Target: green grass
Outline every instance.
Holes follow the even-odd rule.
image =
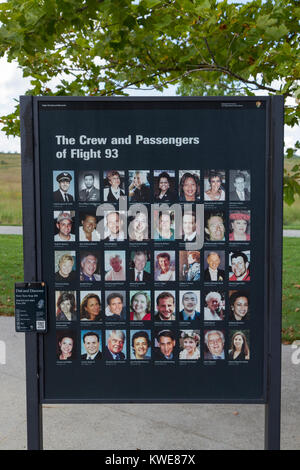
[[[0,225],[22,225],[22,208],[21,185],[21,164],[20,155],[16,154],[0,154]]]
[[[1,235],[0,238],[0,315],[14,315],[14,282],[23,282],[23,259],[22,236],[14,235]]]
[[[290,343],[295,340],[300,338],[300,238],[284,238],[283,249],[283,275],[282,338],[283,342]],[[0,235],[0,284],[1,288],[0,299],[0,315],[14,315],[14,282],[23,282],[23,260],[22,237],[15,235]]]
[[[289,343],[296,339],[300,339],[300,238],[284,238],[283,245],[283,291],[282,314],[282,340]]]

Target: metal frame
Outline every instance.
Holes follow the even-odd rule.
[[[265,100],[267,107],[267,134],[270,138],[266,143],[268,157],[267,161],[266,182],[269,192],[266,198],[266,245],[268,262],[265,271],[266,289],[265,310],[264,390],[267,394],[260,399],[248,400],[241,399],[231,400],[98,400],[44,400],[43,384],[43,336],[35,333],[26,333],[26,373],[28,449],[42,449],[42,403],[49,403],[91,404],[102,403],[181,403],[265,404],[265,449],[280,449],[280,397],[281,375],[281,277],[282,255],[282,224],[283,134],[283,97],[237,97],[213,97],[197,98],[193,97],[135,98],[106,97],[102,98],[70,97],[38,97],[22,96],[21,101],[21,151],[22,161],[24,264],[24,279],[29,282],[42,280],[40,214],[39,156],[38,137],[38,103],[44,101],[99,101],[120,102],[133,101],[138,102],[221,101],[250,101]]]

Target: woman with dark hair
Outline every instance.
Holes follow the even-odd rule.
[[[209,175],[208,179],[210,186],[210,187],[204,194],[204,200],[207,201],[224,201],[225,199],[225,192],[222,188],[222,177],[219,173],[215,172],[211,172]]]
[[[131,311],[130,314],[130,320],[141,321],[151,320],[151,301],[147,293],[145,292],[137,292],[132,296],[130,306]]]
[[[121,189],[120,184],[121,186],[121,177],[120,173],[116,170],[112,170],[108,172],[107,177],[110,187],[108,188],[104,188],[104,201],[113,202],[118,202],[120,196],[124,196],[125,192]]]
[[[200,198],[200,186],[199,179],[198,175],[187,172],[181,177],[179,185],[179,200],[183,202],[192,202]]]
[[[80,320],[83,321],[100,321],[101,319],[101,313],[100,315],[101,307],[101,302],[99,297],[97,294],[89,293],[83,299],[80,306]]]
[[[182,360],[198,360],[200,357],[200,350],[199,346],[200,342],[200,338],[199,334],[195,331],[191,330],[186,330],[181,332],[181,335],[182,349],[179,354],[179,359]]]
[[[75,297],[73,293],[71,292],[61,292],[61,293],[58,298],[57,303],[56,321],[75,321],[76,319],[76,312],[75,314],[76,306]]]
[[[247,291],[236,291],[231,294],[229,299],[230,307],[230,312],[229,321],[247,321],[250,315],[249,310],[250,303],[249,294]]]
[[[174,213],[171,211],[165,211],[163,212],[159,212],[158,218],[156,222],[156,229],[154,233],[154,240],[164,241],[165,240],[167,241],[171,241],[175,240],[175,231],[173,227],[174,221]]]
[[[57,349],[57,359],[60,360],[73,360],[74,358],[74,340],[73,335],[68,332],[63,332],[65,333],[61,333],[60,337],[58,338]]]
[[[132,339],[132,346],[131,359],[142,360],[147,359],[151,359],[151,355],[147,353],[149,348],[151,344],[148,333],[145,331],[138,331],[133,334]]]
[[[250,358],[250,352],[246,337],[244,333],[240,331],[236,331],[232,336],[231,343],[231,348],[229,351],[229,360],[238,361],[249,360]]]
[[[176,199],[175,192],[171,191],[170,186],[171,180],[170,175],[166,172],[161,172],[158,177],[158,190],[155,195],[155,201],[158,202],[174,202]]]

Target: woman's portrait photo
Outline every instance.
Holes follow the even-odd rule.
[[[229,241],[250,241],[250,210],[234,210],[229,212],[229,220],[230,224],[229,229]]]
[[[196,201],[200,199],[200,170],[179,170],[179,198],[180,202],[192,202]]]
[[[250,359],[249,336],[249,330],[243,331],[231,331],[230,334],[231,337],[230,342],[230,349],[228,355],[228,359],[232,361],[247,361]]]
[[[105,281],[113,282],[118,281],[126,281],[126,263],[125,259],[126,259],[125,251],[108,251],[108,250],[104,252],[105,274]]]
[[[91,291],[80,291],[80,321],[88,321],[97,322],[101,321],[101,293],[98,291],[89,292]]]
[[[136,202],[149,203],[151,198],[150,189],[149,179],[150,171],[148,170],[129,170],[129,202]]]
[[[151,330],[131,330],[130,334],[131,352],[131,360],[151,360]]]
[[[175,266],[175,251],[154,251],[155,267],[155,281],[176,281]]]
[[[196,360],[200,359],[200,330],[180,330],[179,347],[180,347],[179,358],[181,360]]]
[[[66,283],[72,282],[76,280],[76,256],[75,251],[54,251],[55,263],[55,282],[60,283]]]
[[[220,201],[225,201],[225,170],[210,170],[205,172],[204,179],[204,201],[211,201],[215,202]]]
[[[154,170],[154,198],[155,202],[176,202],[175,183],[175,170]]]
[[[144,321],[151,320],[151,291],[130,291],[130,321]]]
[[[72,321],[76,321],[77,317],[76,312],[76,291],[55,291],[56,303],[56,321],[63,321],[67,322]]]
[[[250,317],[250,294],[249,290],[243,289],[245,290],[233,290],[229,291],[229,300],[230,308],[229,321],[237,321],[239,322],[244,321],[248,321]]]
[[[139,242],[147,241],[149,238],[149,229],[148,214],[141,211],[137,211],[135,215],[130,217],[130,219],[128,227],[128,235],[130,241]],[[130,216],[130,208],[128,216]]]
[[[75,359],[75,332],[68,330],[56,330],[56,348],[57,360],[62,361],[71,361]]]
[[[175,241],[175,222],[174,211],[162,211],[154,210],[153,214],[154,226],[155,228],[153,237],[155,241]]]
[[[118,202],[120,197],[125,195],[125,170],[104,170],[104,201],[107,202],[114,203]]]

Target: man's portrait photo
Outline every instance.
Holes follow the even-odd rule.
[[[200,320],[201,317],[200,312],[200,291],[184,291],[180,290],[179,293],[180,306],[179,307],[179,321],[189,321]]]
[[[80,282],[93,282],[101,280],[100,269],[100,253],[95,251],[81,251],[80,254]]]
[[[74,171],[66,171],[54,170],[53,173],[53,201],[56,203],[69,203],[74,201]]]
[[[126,318],[126,291],[105,291],[105,317],[106,321],[124,321]]]
[[[126,352],[126,332],[123,330],[106,330],[106,344],[105,348],[104,355],[105,360],[110,361],[121,361],[125,360],[127,355]]]
[[[250,250],[246,251],[237,251],[229,253],[229,281],[235,282],[238,281],[250,281]]]
[[[92,331],[86,330],[81,330],[81,360],[85,361],[88,360],[98,360],[102,359],[101,344],[101,330]]]
[[[60,283],[67,282],[67,283],[72,282],[76,280],[76,255],[75,251],[54,251],[55,263],[55,281]]]
[[[104,253],[105,280],[110,282],[119,281],[126,281],[126,263],[125,259],[126,259],[125,251],[116,251],[106,250]]]
[[[224,352],[225,338],[224,331],[220,330],[205,330],[204,333],[204,345],[205,343],[204,358],[206,360],[225,360],[225,350]]]
[[[155,267],[155,281],[161,281],[165,282],[170,281],[176,281],[175,270],[175,251],[154,251]]]
[[[175,291],[155,291],[155,314],[154,319],[156,322],[165,321],[172,321],[176,319],[176,302]]]
[[[205,226],[204,230],[205,240],[213,242],[221,242],[225,241],[225,215],[224,211],[218,211],[204,210],[204,220]]]
[[[99,179],[99,171],[79,171],[79,179],[78,183],[79,187],[79,201],[84,202],[96,202],[100,200]]]
[[[125,170],[104,170],[104,201],[111,203],[117,203],[121,196],[125,196]]]
[[[126,238],[126,215],[124,211],[108,211],[104,213],[104,242],[115,241],[124,241]]]
[[[204,251],[204,282],[225,282],[225,251],[215,250],[213,251]]]
[[[150,257],[150,250],[132,250],[130,253],[129,276],[130,282],[151,282],[151,276],[150,272],[151,268]]]
[[[75,241],[74,225],[75,215],[75,211],[54,211],[55,230],[54,241],[57,242],[71,242]]]
[[[187,212],[185,211],[182,218],[182,241],[191,243],[196,241],[197,233],[196,216],[196,212],[194,211]]]
[[[170,330],[161,330],[156,333],[155,338],[155,342],[154,357],[156,361],[175,361],[175,355],[176,337],[174,332]]]
[[[199,281],[201,276],[200,252],[201,251],[185,251],[181,250],[183,251],[179,251],[179,281],[194,282]]]
[[[230,180],[229,182],[230,186],[230,190],[229,197],[230,201],[249,201],[250,199],[251,184],[250,183],[250,171],[244,170],[230,170]]]
[[[131,355],[130,356],[131,360],[151,360],[151,330],[131,330],[130,333]]]

